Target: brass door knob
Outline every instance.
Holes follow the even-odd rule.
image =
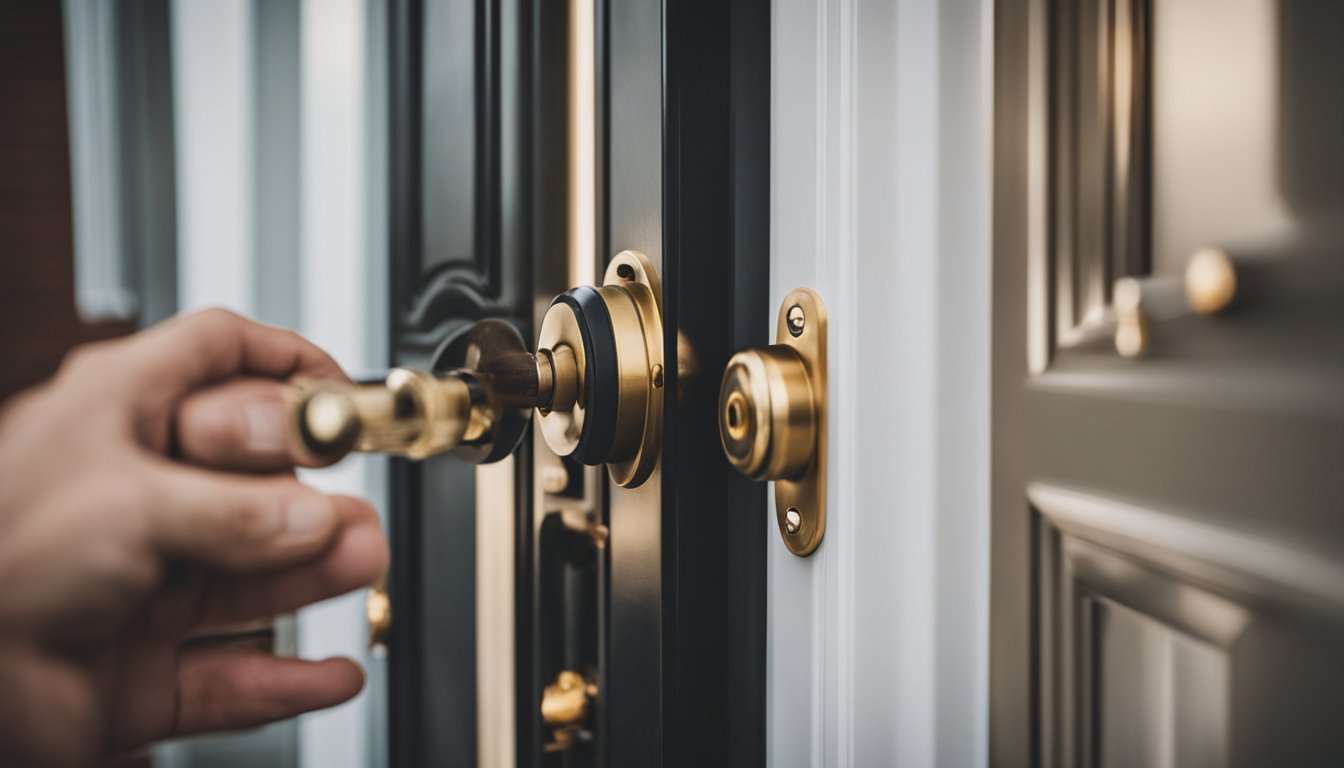
[[[496,461],[509,454],[517,445],[535,408],[543,437],[556,453],[590,465],[607,464],[614,482],[627,488],[641,485],[654,470],[660,445],[664,382],[660,285],[652,263],[640,253],[626,250],[612,259],[601,287],[580,286],[556,297],[542,322],[536,353],[529,352],[518,331],[501,320],[482,320],[443,348],[434,372],[395,368],[382,383],[355,385],[314,382],[297,388],[292,429],[317,460],[332,462],[352,451],[392,452],[417,460],[448,451],[472,463]]]
[[[812,459],[815,450],[816,406],[806,365],[793,348],[786,345],[739,351],[729,362],[721,385],[720,434],[725,453],[730,463],[745,476],[762,480],[792,479],[804,471]]]
[[[744,350],[731,357],[722,380],[719,403],[719,427],[723,450],[730,464],[748,478],[776,481],[775,494],[778,525],[786,545],[795,555],[809,556],[821,542],[825,530],[826,408],[826,314],[820,296],[807,289],[797,289],[786,297],[779,314],[776,345]]]
[[[1191,255],[1182,279],[1168,277],[1122,278],[1116,281],[1113,291],[1113,305],[1117,321],[1115,340],[1116,351],[1123,357],[1140,357],[1147,352],[1151,344],[1152,323],[1191,314],[1210,315],[1224,311],[1233,303],[1237,292],[1237,273],[1235,264],[1225,251],[1206,247]]]

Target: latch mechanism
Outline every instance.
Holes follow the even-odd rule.
[[[664,376],[661,289],[652,263],[641,253],[625,250],[611,261],[601,287],[581,286],[557,296],[542,321],[536,353],[529,352],[518,331],[502,320],[480,320],[448,350],[449,367],[435,372],[397,368],[382,383],[358,385],[313,382],[299,387],[293,411],[295,433],[315,459],[332,462],[353,450],[397,453],[416,460],[448,451],[472,464],[496,461],[511,453],[521,439],[531,412],[535,409],[543,437],[554,452],[589,465],[607,464],[613,480],[622,487],[636,487],[648,479],[656,464],[661,440]]]
[[[826,312],[820,297],[810,289],[798,288],[786,297],[779,312],[776,345],[740,351],[730,359],[722,380],[719,404],[719,426],[723,449],[731,465],[749,478],[775,481],[775,501],[779,530],[787,548],[797,556],[809,556],[819,545],[825,533],[827,368],[826,363]]]

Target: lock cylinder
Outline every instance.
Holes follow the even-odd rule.
[[[795,478],[807,468],[814,455],[816,419],[816,408],[806,366],[793,349],[782,345],[740,351],[730,360],[723,378],[720,395],[720,433],[726,457],[738,471],[750,478],[767,480]]]
[[[538,336],[538,361],[545,359],[553,389],[550,403],[538,408],[538,425],[551,450],[588,465],[607,464],[613,480],[620,486],[635,487],[646,480],[655,467],[660,443],[664,379],[660,290],[651,263],[641,254],[626,250],[612,259],[601,287],[580,286],[557,296],[544,316]]]
[[[826,485],[827,317],[820,295],[803,287],[788,293],[778,315],[775,345],[743,350],[734,355],[727,364],[720,388],[719,421],[721,442],[727,462],[749,479],[774,481],[776,514],[781,537],[791,553],[808,557],[821,543],[825,530]]]

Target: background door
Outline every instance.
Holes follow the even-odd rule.
[[[994,388],[991,706],[991,762],[996,765],[1337,765],[1344,756],[1344,524],[1344,346],[1340,342],[1344,308],[1344,151],[1344,102],[1336,97],[1344,70],[1344,7],[1306,1],[1052,3],[999,3],[995,37]],[[1236,267],[1235,299],[1225,312],[1204,318],[1187,311],[1180,293],[1189,256],[1203,247],[1223,249]],[[1116,279],[1127,276],[1146,316],[1147,356],[1126,360],[1117,355]]]

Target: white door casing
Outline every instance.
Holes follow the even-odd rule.
[[[830,469],[827,537],[812,558],[797,559],[780,544],[773,513],[762,517],[772,540],[769,559],[768,755],[771,766],[983,765],[987,757],[988,468],[991,4],[985,0],[778,0],[772,13],[771,307],[793,288],[805,285],[819,291],[830,313]]]

